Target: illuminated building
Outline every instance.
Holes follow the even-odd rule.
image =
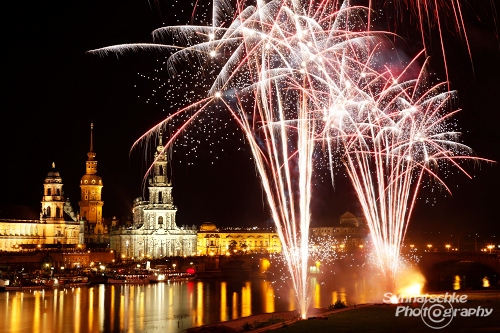
[[[109,242],[108,228],[103,224],[102,209],[104,203],[101,198],[103,184],[101,177],[97,175],[97,161],[95,160],[96,154],[93,150],[93,123],[91,123],[90,142],[90,149],[87,154],[88,158],[86,162],[86,173],[82,177],[80,182],[81,196],[81,200],[79,201],[80,213],[80,219],[84,220],[85,230],[85,244],[98,243],[104,244]]]
[[[225,255],[234,254],[257,253],[279,253],[282,251],[281,242],[277,233],[273,230],[269,229],[247,228],[232,228],[218,229],[214,223],[206,222],[201,225],[197,234],[197,255]]]
[[[176,207],[173,203],[172,186],[167,170],[168,164],[167,157],[162,141],[162,131],[159,135],[159,142],[151,170],[152,174],[148,184],[149,201],[144,200],[140,197],[134,200],[133,209],[133,220],[132,225],[119,227],[110,231],[110,247],[116,251],[121,258],[132,259],[159,258],[167,256],[191,256],[196,254],[196,237],[197,231],[196,227],[183,226],[179,228],[176,223]]]
[[[26,206],[4,206],[0,208],[0,251],[18,251],[53,245],[74,245],[79,244],[82,238],[80,224],[69,202],[64,198],[62,179],[59,172],[55,168],[54,162],[52,168],[48,173],[45,179],[40,211]]]
[[[365,217],[356,216],[348,211],[341,215],[339,220],[339,224],[328,226],[316,227],[310,228],[310,235],[314,238],[327,236],[336,240],[341,247],[350,250],[364,246],[364,245],[369,232]]]

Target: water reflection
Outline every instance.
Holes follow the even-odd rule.
[[[265,280],[210,280],[208,281],[192,281],[139,285],[97,285],[89,287],[71,288],[62,288],[51,290],[31,290],[0,293],[0,311],[7,320],[0,321],[0,332],[145,332],[183,332],[190,327],[225,321],[260,313],[268,313],[295,309],[293,290],[275,290],[273,283]],[[349,303],[357,303],[348,297],[349,292],[353,296],[367,292],[358,286],[342,287],[329,286],[312,278],[311,282],[314,292],[313,307],[325,307],[339,300]]]

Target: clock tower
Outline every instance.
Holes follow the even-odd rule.
[[[86,162],[86,172],[81,179],[80,183],[81,195],[81,200],[79,201],[80,213],[80,218],[85,221],[85,226],[86,242],[102,242],[106,230],[104,229],[102,214],[102,208],[104,203],[101,199],[101,194],[103,185],[101,177],[97,175],[97,161],[95,160],[96,154],[93,150],[93,123],[91,123],[90,140],[90,150],[87,154],[88,158]]]

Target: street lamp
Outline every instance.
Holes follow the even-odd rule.
[[[432,244],[427,244],[428,250],[428,252],[430,252],[432,247]]]
[[[489,249],[489,253],[491,253],[491,250],[495,247],[492,245],[488,245],[487,248]]]
[[[450,244],[446,244],[445,247],[447,248],[448,252],[449,252],[451,245]]]

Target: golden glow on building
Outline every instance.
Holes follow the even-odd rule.
[[[244,228],[236,228],[218,229],[212,222],[205,222],[200,227],[197,234],[197,247],[196,252],[199,255],[222,255],[260,253],[282,253],[281,242],[276,232],[270,229]]]
[[[97,172],[97,160],[95,160],[96,154],[93,150],[93,123],[91,123],[90,140],[90,149],[87,154],[88,158],[86,162],[86,173],[82,177],[80,181],[80,187],[81,197],[79,202],[80,212],[80,216],[85,222],[85,243],[102,243],[106,241],[105,237],[107,236],[108,232],[103,223],[102,210],[104,203],[101,198],[101,196],[103,185],[102,178],[96,174]]]

